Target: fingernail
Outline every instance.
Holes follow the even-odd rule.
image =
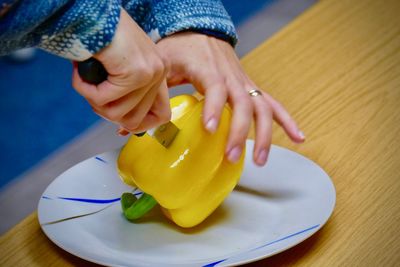
[[[120,136],[125,136],[129,134],[130,133],[126,130],[122,128],[120,128],[115,132]]]
[[[266,163],[268,155],[268,151],[265,149],[264,149],[259,152],[257,157],[256,162],[259,165],[264,165]]]
[[[240,158],[242,152],[242,148],[239,146],[237,146],[235,147],[229,151],[227,158],[231,163],[236,163]]]
[[[208,120],[205,126],[206,129],[211,133],[215,133],[217,129],[217,121],[216,119],[212,117],[212,118]]]
[[[305,134],[301,131],[299,129],[298,134],[298,135],[303,141],[305,138]]]

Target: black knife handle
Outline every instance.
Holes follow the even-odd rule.
[[[106,80],[107,80],[108,74],[101,62],[100,62],[96,59],[93,57],[81,62],[78,62],[78,72],[81,78],[85,81],[89,83],[97,85],[101,83]]]
[[[88,83],[97,85],[103,82],[103,81],[107,80],[108,74],[101,62],[100,62],[96,59],[93,57],[81,62],[78,62],[78,72],[81,78]],[[140,133],[134,134],[139,137],[144,135],[147,132],[141,132],[143,133]]]

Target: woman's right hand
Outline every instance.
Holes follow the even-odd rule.
[[[127,132],[139,133],[164,123],[170,120],[171,113],[169,105],[168,92],[166,81],[168,69],[167,65],[157,50],[155,44],[122,8],[118,26],[112,43],[93,56],[102,63],[109,74],[107,80],[97,85],[89,84],[82,80],[77,71],[77,64],[74,64],[73,79],[73,86],[90,104],[95,112],[104,118],[120,125],[119,134],[127,134]]]

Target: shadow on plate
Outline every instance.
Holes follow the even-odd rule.
[[[178,226],[168,219],[166,217],[162,212],[160,207],[158,206],[151,211],[143,217],[131,223],[135,224],[139,224],[156,223],[161,224],[165,227],[172,230],[182,233],[187,234],[197,234],[204,231],[213,226],[218,225],[229,218],[229,211],[224,205],[220,205],[205,221],[194,227],[190,228],[183,228]],[[122,212],[120,216],[123,216]]]
[[[298,196],[298,192],[294,190],[281,190],[283,189],[271,191],[261,190],[243,185],[237,185],[234,190],[238,192],[248,194],[259,197],[264,198],[271,200],[287,200],[295,198]]]

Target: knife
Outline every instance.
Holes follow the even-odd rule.
[[[85,81],[89,83],[97,85],[108,79],[108,74],[106,70],[102,64],[96,59],[92,57],[84,61],[78,63],[78,72],[81,78]],[[152,129],[151,129],[146,132],[155,139],[162,145],[167,148],[171,145],[177,135],[179,131],[178,127],[170,121],[164,124]],[[147,133],[143,132],[142,133],[134,134],[139,137]]]

